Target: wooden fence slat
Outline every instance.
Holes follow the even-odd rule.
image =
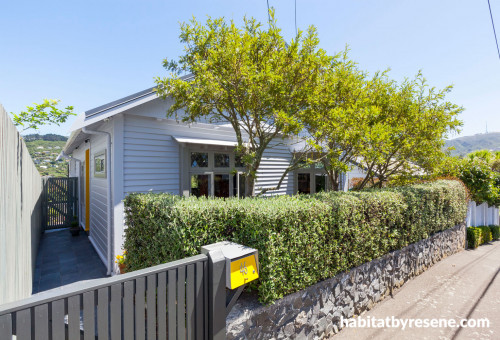
[[[152,274],[147,276],[147,340],[156,340],[156,330],[157,332],[156,325],[156,274]]]
[[[124,321],[123,319],[124,327],[124,340],[133,340],[134,338],[134,295],[134,281],[128,281],[124,283],[124,292],[123,305]]]
[[[36,337],[36,340],[49,340],[49,327],[48,308],[48,304],[42,304],[34,308],[35,320],[35,327],[34,329]]]
[[[98,289],[98,301],[97,312],[98,318],[97,322],[98,334],[99,340],[107,340],[109,337],[109,296],[108,287]]]
[[[83,294],[83,302],[84,332],[84,340],[95,340],[96,333],[95,330],[95,291],[90,291]]]
[[[145,280],[144,276],[136,279],[135,305],[135,333],[136,339],[145,339]]]
[[[12,316],[10,313],[5,315],[0,316],[0,340],[12,340]]]
[[[203,288],[204,294],[204,302],[205,300],[204,307],[204,338],[207,339],[209,338],[208,329],[208,308],[209,310],[208,301],[209,303],[208,296],[208,262],[205,261],[203,264],[204,282]]]
[[[31,313],[31,308],[27,308],[29,309],[22,310],[16,313],[16,326],[17,340],[29,340],[32,338],[31,335],[32,330]]]
[[[65,303],[64,299],[60,299],[52,302],[52,309],[51,313],[52,317],[52,340],[66,340],[65,323]]]
[[[80,295],[76,295],[68,298],[68,335],[69,339],[80,339],[80,309],[81,299]]]
[[[196,265],[192,264],[187,267],[186,290],[186,316],[187,340],[193,340],[195,337],[195,319],[196,321],[195,312],[195,266]]]
[[[168,314],[168,339],[177,339],[177,325],[176,296],[176,280],[177,282],[176,273],[177,275],[176,269],[168,270],[168,310],[167,308]]]
[[[158,335],[158,339],[166,339],[167,335],[166,323],[167,313],[166,296],[167,290],[166,292],[167,287],[166,284],[167,280],[166,276],[166,272],[158,273],[157,309]]]
[[[111,305],[110,303],[111,311],[111,339],[121,339],[122,337],[121,333],[122,327],[121,318],[122,320],[122,287],[121,283],[111,286]]]
[[[195,297],[196,303],[195,301],[196,309],[196,339],[203,339],[203,329],[204,325],[203,314],[205,302],[204,296],[203,285],[203,263],[196,263],[196,278]]]
[[[185,267],[178,267],[177,290],[177,309],[178,339],[185,339],[186,337],[185,312],[185,287],[186,281],[185,277],[186,269]]]

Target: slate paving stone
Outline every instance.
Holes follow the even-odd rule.
[[[78,237],[72,237],[68,230],[62,230],[53,232],[45,232],[42,236],[38,252],[36,263],[35,273],[33,281],[33,294],[38,293],[65,285],[84,280],[94,279],[106,277],[106,269],[103,263],[95,251],[86,234],[82,231]]]

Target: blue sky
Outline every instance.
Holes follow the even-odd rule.
[[[167,75],[161,64],[164,57],[175,58],[181,54],[183,47],[179,42],[179,23],[188,20],[193,16],[203,21],[207,16],[218,17],[222,16],[240,23],[244,15],[252,16],[263,22],[267,20],[267,0],[251,1],[158,1],[154,0],[86,1],[20,1],[3,1],[0,5],[0,102],[8,112],[19,112],[32,102],[40,102],[44,98],[62,99],[62,106],[73,105],[78,113],[152,86],[154,77]],[[300,30],[314,24],[318,29],[322,48],[333,54],[342,50],[349,44],[352,58],[359,63],[361,68],[373,72],[391,67],[391,77],[398,81],[416,74],[421,69],[431,85],[441,88],[452,83],[455,87],[448,99],[466,108],[461,118],[464,122],[462,136],[485,132],[486,121],[489,131],[500,131],[500,60],[497,53],[486,0],[451,0],[389,1],[379,0],[333,1],[297,0],[297,24]],[[294,1],[268,0],[275,9],[278,23],[287,39],[294,37]],[[60,127],[44,127],[38,132],[68,134],[73,119]],[[500,0],[490,0],[497,29],[500,29]]]

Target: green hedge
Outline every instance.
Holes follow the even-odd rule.
[[[492,240],[496,240],[500,239],[500,226],[496,225],[491,225],[489,226],[491,231],[492,236]]]
[[[282,196],[270,198],[227,199],[207,198],[183,198],[167,194],[131,194],[125,200],[127,229],[124,247],[127,251],[128,270],[134,270],[198,254],[201,246],[223,240],[229,240],[259,249],[260,279],[250,287],[258,290],[260,301],[267,303],[385,254],[427,237],[434,233],[454,226],[464,221],[467,209],[465,188],[457,181],[438,181],[430,183],[375,191],[342,193],[334,192],[313,195]]]
[[[472,248],[473,249],[477,248],[481,243],[481,234],[482,232],[480,228],[474,227],[468,227],[467,230],[467,240],[468,248]]]
[[[484,226],[472,227],[467,228],[467,236],[468,244],[469,248],[476,248],[480,245],[487,243],[493,240],[498,240],[500,237],[500,226],[492,225],[488,226]]]
[[[478,228],[482,229],[481,230],[481,244],[487,243],[491,241],[492,239],[492,234],[491,230],[489,226],[479,226]]]

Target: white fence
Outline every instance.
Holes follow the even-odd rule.
[[[26,146],[18,131],[1,105],[0,106],[0,304],[24,298],[30,296],[32,291],[32,278],[39,241],[42,230],[41,207],[42,179],[33,162]]]
[[[499,218],[499,208],[494,206],[489,207],[487,203],[483,203],[478,206],[475,201],[471,201],[468,206],[467,221],[467,227],[474,226],[500,225]]]

